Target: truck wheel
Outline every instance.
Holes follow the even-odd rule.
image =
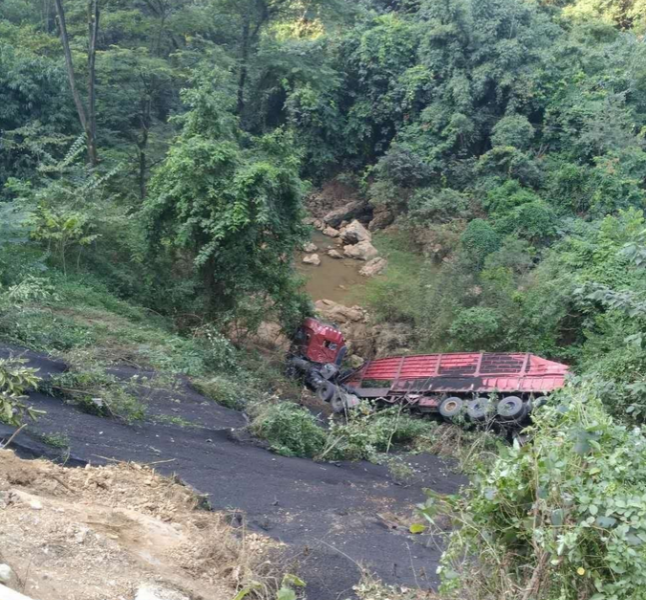
[[[481,397],[467,402],[467,413],[471,420],[476,421],[481,421],[486,420],[490,412],[491,404],[488,398]]]
[[[284,370],[284,374],[286,378],[291,379],[297,379],[299,374],[298,370],[294,364],[288,361],[287,365]]]
[[[345,404],[343,400],[339,395],[335,395],[331,401],[331,405],[333,412],[337,414],[344,413],[346,408]]]
[[[525,406],[521,398],[513,396],[509,396],[502,399],[497,406],[497,414],[505,420],[520,420],[525,414]]]
[[[320,399],[325,402],[330,402],[335,397],[336,391],[336,386],[329,381],[323,381],[317,390],[317,394]]]
[[[439,411],[442,417],[448,420],[456,418],[462,411],[464,404],[463,400],[457,397],[449,397],[442,401],[439,408]]]

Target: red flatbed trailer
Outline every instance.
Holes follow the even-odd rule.
[[[391,401],[408,396],[418,396],[416,403],[420,406],[437,407],[441,397],[447,395],[472,398],[479,395],[498,394],[503,395],[512,393],[522,396],[540,396],[545,395],[563,386],[569,369],[566,365],[538,357],[528,353],[448,353],[392,357],[370,361],[345,383],[361,398],[382,398]]]
[[[336,327],[313,318],[307,318],[297,333],[287,361],[286,373],[294,377],[301,377],[309,388],[315,391],[323,401],[330,402],[335,412],[342,412],[356,405],[363,399],[389,404],[402,403],[419,412],[439,412],[444,419],[453,420],[464,412],[471,421],[487,421],[494,411],[502,422],[520,422],[531,414],[533,408],[544,402],[544,397],[563,386],[568,372],[567,365],[541,358],[529,353],[451,353],[388,357],[367,362],[359,371],[345,375],[340,369],[347,350],[342,333]]]

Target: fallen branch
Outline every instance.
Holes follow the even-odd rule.
[[[28,425],[24,424],[21,426],[15,431],[4,445],[0,445],[0,449],[5,449],[10,445],[23,429],[25,429]]]

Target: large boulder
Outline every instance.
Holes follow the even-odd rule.
[[[330,300],[324,299],[316,302],[315,307],[317,312],[325,320],[340,324],[351,322],[360,322],[366,319],[365,310],[358,306],[348,307]]]
[[[374,207],[373,218],[369,224],[369,230],[374,231],[383,229],[391,225],[395,221],[396,215],[386,204],[380,204]]]
[[[339,227],[343,221],[349,221],[353,219],[364,219],[370,216],[372,209],[365,201],[358,200],[354,200],[346,204],[330,211],[323,217],[323,221],[328,225],[335,228]]]
[[[339,236],[339,232],[338,230],[328,226],[323,229],[322,228],[322,233],[327,236],[333,238],[338,238]]]
[[[352,222],[343,228],[340,232],[340,237],[345,244],[355,244],[366,241],[371,242],[372,240],[372,234],[357,220],[353,220]]]
[[[370,261],[378,256],[378,250],[368,241],[363,241],[356,244],[344,246],[344,253],[347,257],[365,261]]]
[[[386,267],[388,262],[385,258],[377,257],[367,262],[367,264],[359,271],[362,276],[370,277],[375,276],[381,274]]]
[[[321,264],[321,260],[318,254],[312,254],[308,255],[305,255],[302,260],[303,263],[310,265],[316,266],[320,266]]]

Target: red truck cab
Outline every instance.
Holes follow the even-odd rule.
[[[322,364],[334,363],[338,364],[342,359],[345,353],[345,341],[342,333],[335,327],[313,318],[307,318],[298,333],[295,341],[300,355],[313,363]]]

